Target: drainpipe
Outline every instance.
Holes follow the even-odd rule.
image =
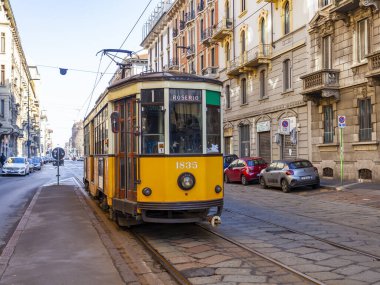
[[[232,1],[232,8],[233,24],[232,22],[233,30],[233,38],[235,34],[235,12],[234,14],[235,10],[235,4],[234,6],[235,1],[233,0]],[[236,40],[234,37],[233,44],[234,42],[233,47],[233,59],[235,59],[235,40]]]
[[[275,47],[273,40],[274,36],[272,35],[274,35],[273,26],[274,26],[273,21],[273,2],[271,2],[271,44],[272,48],[276,48]]]

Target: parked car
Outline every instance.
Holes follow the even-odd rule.
[[[79,161],[84,161],[84,157],[80,157],[76,160]]]
[[[3,174],[6,174],[25,175],[30,173],[29,164],[27,158],[21,157],[9,157],[6,161],[2,169]]]
[[[265,188],[270,186],[275,187],[281,187],[283,192],[289,192],[293,188],[304,186],[311,186],[314,188],[318,188],[320,185],[320,179],[318,171],[316,167],[314,167],[310,161],[303,159],[289,159],[285,160],[281,160],[273,161],[269,166],[269,167],[261,171],[260,178],[260,184]]]
[[[240,182],[244,185],[246,185],[250,182],[259,179],[259,175],[261,171],[267,167],[265,160],[260,157],[246,157],[234,160],[224,171],[224,179],[226,183],[233,182]]]
[[[233,161],[239,158],[238,157],[238,156],[234,154],[227,154],[229,155],[224,155],[223,158],[223,169],[226,169],[231,163]]]
[[[29,165],[29,169],[30,173],[33,173],[35,170],[33,162],[33,160],[34,159],[30,158],[28,160]]]
[[[42,157],[33,157],[33,162],[35,170],[41,170],[43,163],[42,159],[40,158]]]

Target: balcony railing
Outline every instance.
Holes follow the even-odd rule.
[[[269,59],[271,55],[271,45],[267,44],[261,44],[257,46],[248,51],[244,54],[244,66],[247,67],[256,67],[262,64],[270,62],[269,61]]]
[[[322,98],[333,97],[337,100],[341,99],[340,98],[339,89],[339,74],[340,70],[330,69],[322,69],[322,70],[311,73],[304,76],[300,77],[303,81],[303,90],[301,94],[305,95],[307,100],[319,101]]]
[[[185,20],[186,24],[187,24],[194,20],[195,18],[195,11],[193,10],[190,11],[185,14]]]
[[[173,38],[178,36],[179,32],[178,34],[178,29],[176,28],[174,28],[172,32],[172,34]]]
[[[213,29],[214,28],[210,27],[206,29],[201,32],[201,38],[202,44],[210,44],[213,33]]]
[[[364,76],[368,79],[370,87],[371,86],[380,86],[380,51],[377,51],[367,55],[368,63],[368,71],[366,75]]]
[[[180,21],[180,29],[181,31],[185,28],[186,24],[186,22],[184,21]]]
[[[177,58],[172,58],[169,60],[169,64],[168,66],[169,70],[179,70],[179,62]]]
[[[193,44],[191,45],[189,45],[186,51],[186,56],[187,58],[191,57],[195,55],[195,45]]]
[[[219,67],[218,69],[218,67],[207,67],[203,69],[202,70],[202,75],[204,76],[211,77],[215,78],[218,74]]]
[[[223,40],[224,38],[230,34],[231,34],[233,26],[233,23],[231,19],[223,19],[214,27],[213,34],[213,39],[219,41]]]
[[[242,55],[235,57],[234,59],[227,63],[227,65],[226,72],[228,76],[235,76],[243,73],[244,71],[242,70],[243,64],[243,60],[244,56]]]

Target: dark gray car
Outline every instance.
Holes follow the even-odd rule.
[[[302,159],[288,159],[284,160],[280,160],[274,161],[265,169],[261,171],[260,176],[260,184],[265,188],[272,186],[275,187],[280,187],[285,192],[289,192],[293,188],[304,186],[311,186],[314,188],[318,188],[320,185],[320,180],[317,168],[314,167],[310,161]]]

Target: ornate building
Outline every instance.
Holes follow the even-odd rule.
[[[0,8],[0,150],[6,157],[17,155],[31,156],[39,154],[40,134],[39,101],[36,92],[36,87],[35,80],[39,80],[37,68],[28,66],[21,44],[16,24],[9,0],[1,1]]]
[[[319,1],[318,11],[310,22],[308,32],[310,36],[309,40],[310,52],[308,73],[302,77],[303,83],[302,93],[307,101],[312,102],[311,115],[311,132],[312,158],[325,177],[340,177],[340,140],[343,139],[342,150],[344,162],[343,172],[345,179],[368,179],[379,180],[380,174],[380,153],[378,148],[380,137],[380,119],[377,115],[380,110],[380,91],[379,87],[380,69],[380,19],[379,15],[380,1],[371,0],[341,1]],[[339,129],[337,116],[346,116],[346,127]]]

